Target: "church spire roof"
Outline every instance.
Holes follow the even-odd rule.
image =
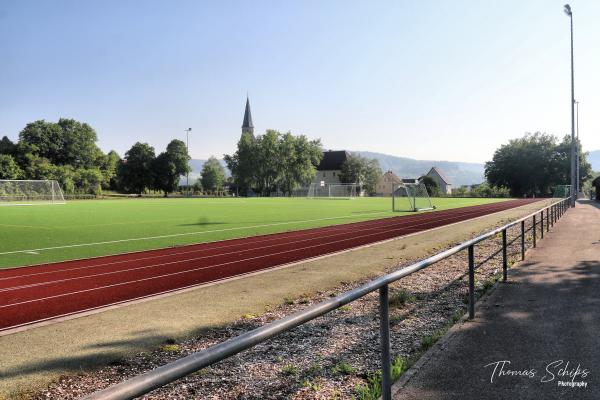
[[[252,118],[249,100],[248,96],[247,98],[243,122],[242,129],[252,129],[254,128]]]

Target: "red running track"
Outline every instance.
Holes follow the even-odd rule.
[[[397,217],[282,233],[156,250],[4,270],[0,270],[0,331],[45,320],[206,283],[373,243],[525,205],[537,200],[525,199]]]

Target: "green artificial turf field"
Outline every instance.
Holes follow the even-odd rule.
[[[213,199],[134,199],[71,201],[64,205],[0,206],[0,268],[74,259],[241,237],[374,219],[400,215],[391,211],[391,198],[359,198],[350,200],[311,199],[299,198],[217,198]],[[440,198],[432,200],[437,209],[444,209],[502,201],[502,199],[465,199]]]

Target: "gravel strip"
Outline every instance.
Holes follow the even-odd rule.
[[[348,399],[357,397],[356,386],[365,385],[369,376],[380,367],[378,297],[376,291],[359,300],[239,354],[146,395],[144,399]],[[409,276],[390,286],[390,307],[392,356],[414,357],[422,351],[422,339],[444,327],[459,313],[464,314],[468,297],[467,256],[465,251]],[[35,399],[75,399],[223,341],[305,308],[309,305],[354,288],[367,281],[341,284],[333,290],[297,299],[287,299],[286,304],[268,309],[261,316],[245,315],[230,326],[205,331],[202,335],[177,343],[173,339],[156,351],[141,353],[93,372],[61,377],[44,391],[31,396]],[[476,282],[479,293],[502,273],[502,259],[500,254],[476,270]],[[479,244],[475,247],[476,264],[501,248],[501,235]],[[508,250],[510,263],[520,260],[520,240],[516,240]],[[396,271],[417,260],[398,260]],[[521,230],[517,226],[509,231],[509,241],[517,236]],[[436,248],[429,254],[435,254],[445,248]],[[529,248],[532,241],[530,232],[527,239]],[[485,232],[473,232],[474,237]]]

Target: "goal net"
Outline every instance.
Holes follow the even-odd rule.
[[[21,205],[44,204],[65,204],[63,193],[57,181],[53,180],[0,180],[0,205]]]
[[[570,189],[571,189],[570,185],[559,185],[554,188],[553,198],[559,198],[561,199],[566,198],[570,196]]]
[[[406,183],[401,185],[392,192],[392,207],[394,212],[418,211],[434,209],[427,191],[426,186],[422,183]]]
[[[312,183],[308,189],[307,198],[354,198],[360,196],[360,188],[358,184],[336,184],[316,183]]]

